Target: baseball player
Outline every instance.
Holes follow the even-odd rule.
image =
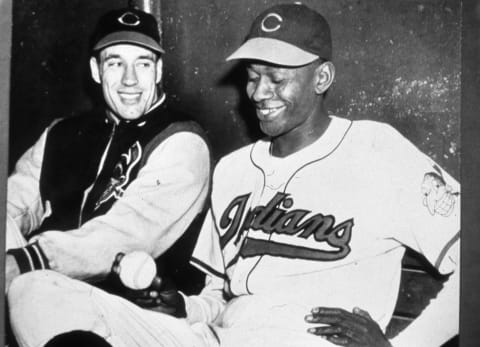
[[[135,9],[128,8],[111,11],[100,20],[94,39],[90,62],[92,78],[102,88],[105,106],[84,115],[57,120],[44,131],[37,143],[22,156],[8,182],[7,237],[7,290],[12,279],[22,273],[42,269],[51,269],[75,278],[98,282],[108,276],[115,256],[119,252],[126,253],[133,250],[143,250],[156,257],[165,252],[184,232],[202,208],[209,188],[210,162],[209,150],[203,132],[199,126],[168,106],[166,95],[158,85],[162,77],[163,48],[159,44],[158,24],[153,16]]]
[[[15,323],[17,335],[22,337],[25,346],[38,346],[48,339],[75,329],[89,330],[115,346],[365,346],[439,346],[458,332],[458,309],[459,185],[455,180],[390,126],[372,121],[353,121],[326,114],[324,96],[335,77],[329,25],[321,15],[301,4],[272,6],[257,17],[245,42],[227,60],[242,60],[248,73],[246,92],[256,109],[256,116],[266,137],[223,158],[214,170],[211,204],[191,261],[207,274],[206,286],[198,296],[192,296],[152,289],[147,295],[158,305],[154,310],[164,312],[168,307],[177,319],[161,313],[143,310],[127,302],[114,299],[105,293],[83,287],[92,297],[75,294],[71,310],[80,299],[84,310],[101,311],[101,317],[94,312],[79,324],[65,323],[60,317],[61,328],[35,327],[34,320]],[[410,326],[389,342],[383,333],[391,318],[399,288],[402,257],[407,246],[426,256],[442,274],[451,274],[439,295]],[[12,308],[13,316],[44,306],[38,296],[28,294],[31,276],[18,283],[11,296],[24,297],[25,302]],[[35,277],[36,289],[56,287],[57,298],[70,292],[71,280],[45,272]],[[119,322],[115,312],[127,309],[135,312],[135,319]],[[56,315],[65,317],[64,306],[57,305]]]

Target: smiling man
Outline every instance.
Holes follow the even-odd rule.
[[[157,23],[153,16],[139,10],[127,8],[111,11],[101,18],[93,38],[90,65],[92,78],[102,89],[104,100],[103,108],[78,116],[57,120],[43,133],[37,143],[22,156],[8,182],[7,247],[6,269],[7,291],[12,280],[20,274],[34,270],[50,269],[74,278],[99,282],[99,286],[110,288],[109,276],[116,254],[142,249],[154,257],[162,255],[186,230],[194,219],[202,210],[209,187],[210,154],[203,132],[198,125],[167,106],[167,97],[160,87],[164,51],[161,46]]]
[[[311,347],[343,346],[364,347],[438,346],[458,332],[458,309],[459,185],[455,180],[390,126],[372,121],[353,121],[328,114],[324,102],[325,94],[333,83],[335,73],[329,24],[320,14],[301,4],[276,5],[262,12],[254,22],[245,42],[227,59],[243,61],[248,75],[246,93],[257,111],[255,115],[266,137],[223,157],[214,170],[211,205],[192,256],[192,262],[207,274],[206,286],[199,295],[189,296],[173,291],[152,290],[148,293],[153,310],[142,310],[125,301],[115,301],[118,306],[115,310],[104,303],[116,299],[92,289],[87,294],[62,288],[56,290],[57,295],[43,303],[49,292],[44,289],[42,296],[25,294],[23,304],[16,306],[20,312],[27,312],[31,305],[51,305],[63,297],[72,298],[68,306],[55,305],[56,330],[40,326],[33,317],[27,322],[18,322],[15,327],[27,346],[37,346],[56,334],[60,340],[73,329],[90,329],[114,346]],[[451,274],[439,295],[415,321],[398,336],[389,341],[383,333],[393,314],[399,288],[402,257],[407,246],[426,256],[442,274]],[[62,319],[76,309],[89,311],[90,318],[80,324]],[[118,321],[116,312],[131,311],[130,321]],[[164,313],[186,318],[176,319]],[[77,308],[77,300],[85,304]]]

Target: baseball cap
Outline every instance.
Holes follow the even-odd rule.
[[[134,8],[124,8],[110,11],[101,17],[96,28],[93,40],[93,52],[115,44],[128,43],[144,47],[162,54],[166,51],[160,45],[160,36],[156,19],[150,14]]]
[[[249,33],[244,43],[232,54],[226,60],[250,59],[263,61],[284,66],[299,66],[308,64],[319,58],[331,61],[332,48],[330,28],[324,17],[317,12],[302,4],[298,3],[276,5],[264,11],[254,20]]]

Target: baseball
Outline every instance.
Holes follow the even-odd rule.
[[[137,290],[144,289],[150,286],[156,275],[156,265],[152,257],[144,251],[134,251],[133,252],[126,254],[121,260],[119,264],[119,276],[121,281],[126,287]]]

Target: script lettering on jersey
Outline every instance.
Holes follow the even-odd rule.
[[[236,236],[234,243],[237,245],[246,230],[260,230],[267,234],[281,234],[293,236],[305,239],[312,239],[319,243],[323,243],[329,247],[323,249],[302,247],[296,245],[256,239],[247,237],[241,249],[241,255],[246,257],[267,254],[271,255],[305,259],[329,261],[341,259],[347,256],[350,251],[350,242],[354,223],[352,218],[336,225],[335,217],[331,215],[325,215],[318,213],[307,217],[312,211],[301,209],[293,209],[294,201],[287,193],[278,193],[264,206],[257,206],[245,212],[250,194],[239,196],[232,200],[223,213],[218,224],[225,232],[220,240],[222,249]]]

